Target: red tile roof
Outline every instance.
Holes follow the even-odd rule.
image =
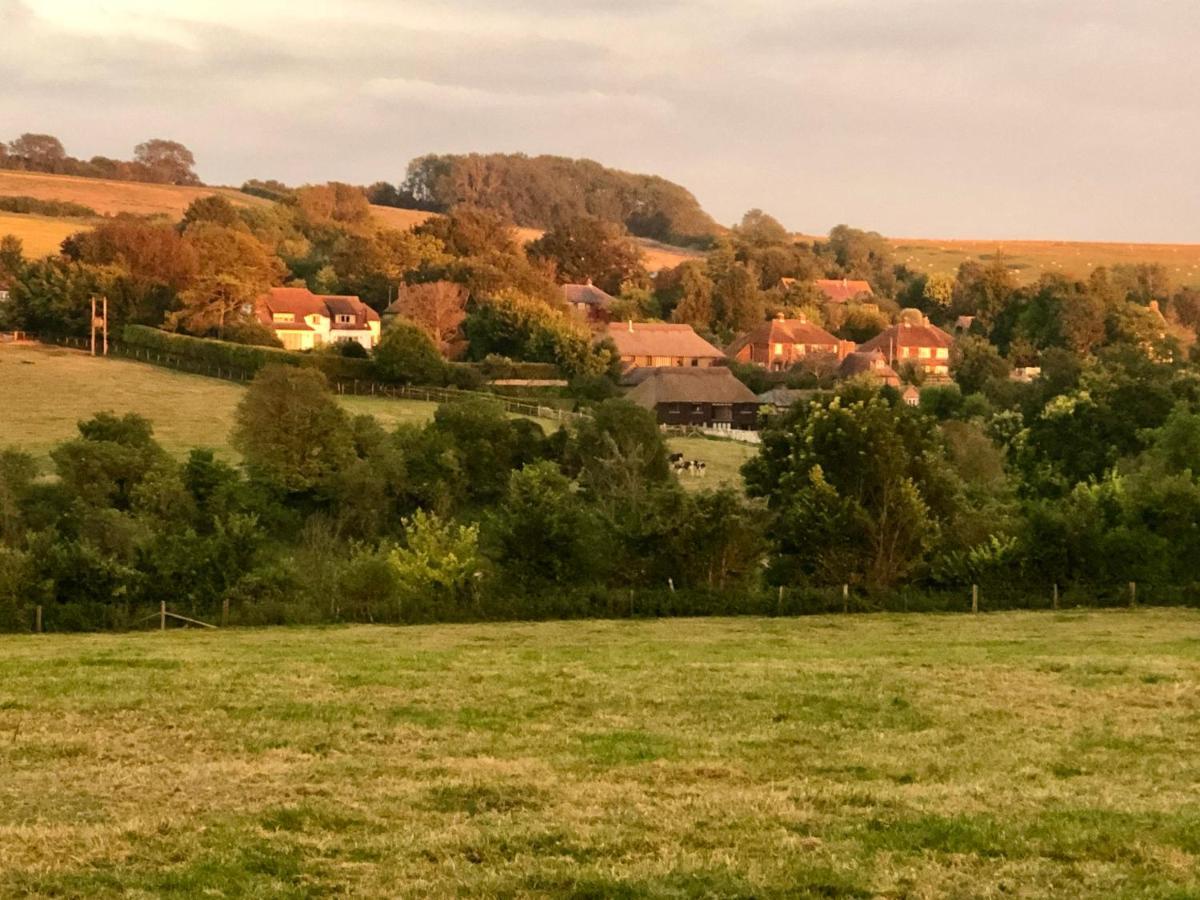
[[[924,322],[920,324],[901,323],[892,326],[859,346],[859,351],[879,350],[891,356],[895,356],[901,347],[913,347],[950,348],[953,344],[953,338],[939,327]]]
[[[815,286],[826,295],[827,300],[832,302],[843,303],[862,295],[872,295],[873,293],[869,283],[865,280],[837,279],[819,279],[815,281]]]
[[[337,330],[362,330],[368,322],[379,321],[379,315],[356,296],[348,295],[317,295],[303,287],[272,287],[257,300],[256,309],[259,320],[268,325],[290,325],[294,323],[276,323],[273,318],[276,313],[292,314],[301,326],[305,317],[315,315],[332,320],[338,314],[355,316],[355,322],[350,326],[342,325]],[[304,330],[302,327],[290,330]]]
[[[750,332],[733,342],[727,349],[727,354],[732,357],[747,345],[762,346],[778,343],[804,345],[808,347],[819,346],[831,346],[831,352],[837,352],[838,339],[822,328],[804,319],[783,319],[777,318],[762,323]]]

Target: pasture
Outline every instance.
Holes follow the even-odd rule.
[[[0,638],[0,895],[29,897],[571,896],[576,897],[1186,897],[1200,894],[1200,613],[1145,610],[939,616],[865,615],[811,618],[608,621],[454,626],[301,628]]]
[[[73,233],[89,228],[91,223],[87,219],[57,218],[34,215],[0,212],[0,237],[13,234],[22,240],[24,256],[31,258],[57,254],[64,239]]]
[[[179,372],[116,357],[96,358],[82,351],[32,344],[0,344],[0,447],[12,446],[44,458],[55,444],[77,436],[77,422],[101,411],[138,413],[153,422],[156,438],[169,451],[180,455],[195,447],[208,447],[230,460],[237,456],[227,443],[235,408],[244,388],[232,382]],[[747,444],[699,438],[673,438],[669,442],[671,449],[707,463],[706,477],[682,479],[689,489],[741,484],[740,465],[757,450]],[[363,397],[344,397],[340,400],[349,413],[373,415],[389,431],[401,423],[423,423],[432,417],[437,404],[419,401]],[[555,422],[537,419],[548,434],[560,427]]]
[[[1174,286],[1200,286],[1200,244],[1095,243],[1062,241],[1008,241],[912,239],[890,239],[897,261],[918,272],[955,274],[960,264],[968,258],[986,262],[998,252],[1002,253],[1018,283],[1033,284],[1046,271],[1085,280],[1098,267],[1124,264],[1155,263],[1163,265]]]

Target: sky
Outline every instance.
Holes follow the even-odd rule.
[[[240,184],[248,178],[276,178],[288,183],[402,181],[408,160],[425,153],[516,152],[587,157],[613,167],[662,175],[687,186],[719,221],[732,225],[748,208],[763,208],[794,230],[813,234],[843,222],[894,236],[1200,242],[1200,3],[1193,0],[792,0],[387,0],[0,0],[0,140],[28,131],[55,133],[73,155],[129,158],[135,143],[154,136],[180,140],[195,152],[198,174],[208,183]]]

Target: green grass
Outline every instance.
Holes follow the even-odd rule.
[[[140,413],[152,422],[157,439],[172,453],[183,454],[194,447],[212,447],[229,460],[237,457],[228,444],[235,408],[244,388],[234,383],[117,358],[95,358],[82,351],[39,345],[0,344],[0,447],[12,446],[44,458],[57,443],[77,436],[77,423],[101,411]],[[739,466],[756,451],[751,446],[730,441],[683,438],[670,440],[670,447],[709,464],[705,479],[684,478],[683,483],[690,488],[741,483]],[[402,423],[421,423],[433,418],[435,403],[364,397],[344,397],[341,402],[350,413],[373,415],[389,430]],[[537,419],[548,434],[556,430],[558,423]]]
[[[1142,610],[1049,614],[835,617],[261,630],[0,638],[0,896],[142,897],[483,896],[664,897],[1190,897],[1200,895],[1200,615],[1194,611]]]
[[[81,351],[45,346],[0,344],[0,414],[3,418],[0,446],[12,446],[43,456],[58,442],[77,436],[76,423],[101,411],[138,412],[154,424],[156,438],[170,451],[181,454],[193,447],[211,447],[234,457],[228,445],[235,407],[245,388],[219,379],[176,372],[147,364],[116,358],[97,358]],[[354,397],[341,400],[350,413],[375,415],[389,429],[399,423],[427,421],[437,404],[414,401]]]

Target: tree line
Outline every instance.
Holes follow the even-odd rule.
[[[194,155],[187,147],[176,141],[158,138],[148,140],[137,145],[130,161],[98,156],[85,160],[68,155],[62,142],[51,134],[25,133],[5,144],[0,141],[0,169],[38,172],[117,180],[182,185],[197,185],[202,184],[194,171],[195,162]]]

